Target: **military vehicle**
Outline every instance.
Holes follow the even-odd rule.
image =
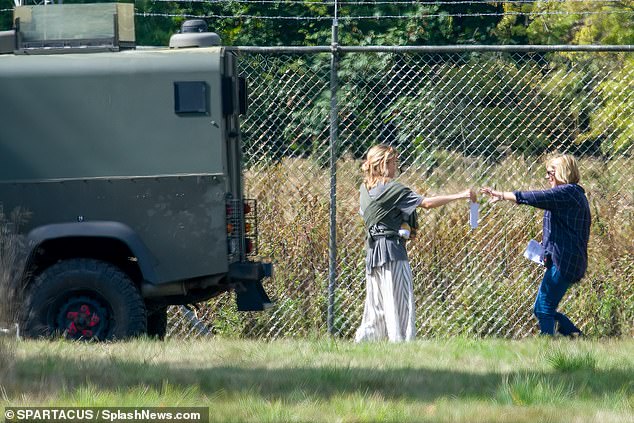
[[[262,310],[272,305],[261,283],[272,271],[271,264],[252,258],[257,251],[257,203],[244,198],[239,115],[246,112],[246,82],[238,75],[235,54],[222,46],[216,33],[204,32],[204,21],[183,24],[183,32],[172,36],[169,48],[141,48],[135,46],[133,4],[104,3],[96,4],[55,4],[15,7],[13,30],[0,32],[0,202],[5,213],[19,208],[27,217],[21,230],[28,243],[19,289],[25,294],[19,308],[22,335],[34,337],[62,334],[70,338],[119,339],[144,334],[165,337],[168,306],[194,304],[228,291],[236,291],[238,310]]]

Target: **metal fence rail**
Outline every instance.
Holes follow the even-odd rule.
[[[250,110],[242,122],[248,196],[259,200],[260,254],[273,260],[276,275],[264,285],[277,302],[275,308],[264,313],[238,314],[230,294],[202,304],[197,311],[174,307],[170,315],[170,336],[198,336],[206,334],[273,338],[277,337],[325,335],[330,328],[336,336],[351,337],[360,321],[364,296],[363,225],[358,214],[358,187],[361,182],[360,159],[371,145],[380,142],[393,144],[401,151],[402,181],[422,194],[452,193],[469,187],[492,186],[506,190],[544,187],[545,158],[550,152],[571,152],[581,160],[582,186],[586,188],[593,212],[589,270],[586,278],[569,292],[561,307],[589,334],[599,336],[634,335],[634,93],[634,50],[633,46],[455,47],[341,47],[336,50],[337,99],[336,180],[330,165],[331,48],[239,48],[241,69],[249,82]],[[521,256],[530,238],[541,239],[541,212],[528,207],[482,202],[479,228],[469,230],[467,204],[454,204],[420,214],[420,234],[408,247],[414,274],[418,336],[423,337],[459,335],[521,337],[536,332],[532,306],[542,270]],[[330,204],[336,204],[336,251],[330,246]],[[336,281],[328,268],[335,257]]]

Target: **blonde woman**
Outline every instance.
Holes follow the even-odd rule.
[[[366,296],[362,321],[355,335],[355,342],[382,340],[386,339],[392,342],[409,341],[415,339],[415,304],[413,296],[412,275],[405,246],[406,238],[398,234],[404,222],[415,232],[417,226],[415,210],[419,206],[427,209],[439,207],[457,200],[470,198],[475,202],[475,193],[470,190],[451,195],[424,197],[394,180],[398,165],[398,154],[396,149],[387,145],[375,145],[368,151],[366,160],[362,166],[364,181],[360,188],[360,213],[364,219],[366,230]]]
[[[548,160],[546,167],[546,177],[551,188],[545,190],[504,192],[485,187],[481,191],[496,201],[505,200],[544,209],[542,242],[543,252],[542,258],[546,271],[539,288],[534,307],[534,314],[538,320],[541,334],[554,335],[555,331],[565,336],[581,336],[582,332],[564,314],[557,312],[558,305],[570,286],[583,278],[587,268],[587,247],[589,238],[591,219],[590,208],[583,188],[579,185],[580,175],[576,159],[569,155],[561,155]],[[559,323],[555,329],[555,322]]]

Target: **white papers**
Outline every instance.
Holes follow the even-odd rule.
[[[479,203],[475,202],[470,202],[469,220],[471,229],[473,229],[477,228],[478,224],[479,214]]]
[[[543,265],[542,257],[543,253],[543,249],[542,245],[538,242],[532,238],[529,242],[525,251],[523,255],[528,259],[538,264]]]

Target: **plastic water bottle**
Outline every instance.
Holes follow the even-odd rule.
[[[409,239],[411,234],[411,227],[406,223],[402,223],[402,224],[398,232],[400,237],[405,239]]]

